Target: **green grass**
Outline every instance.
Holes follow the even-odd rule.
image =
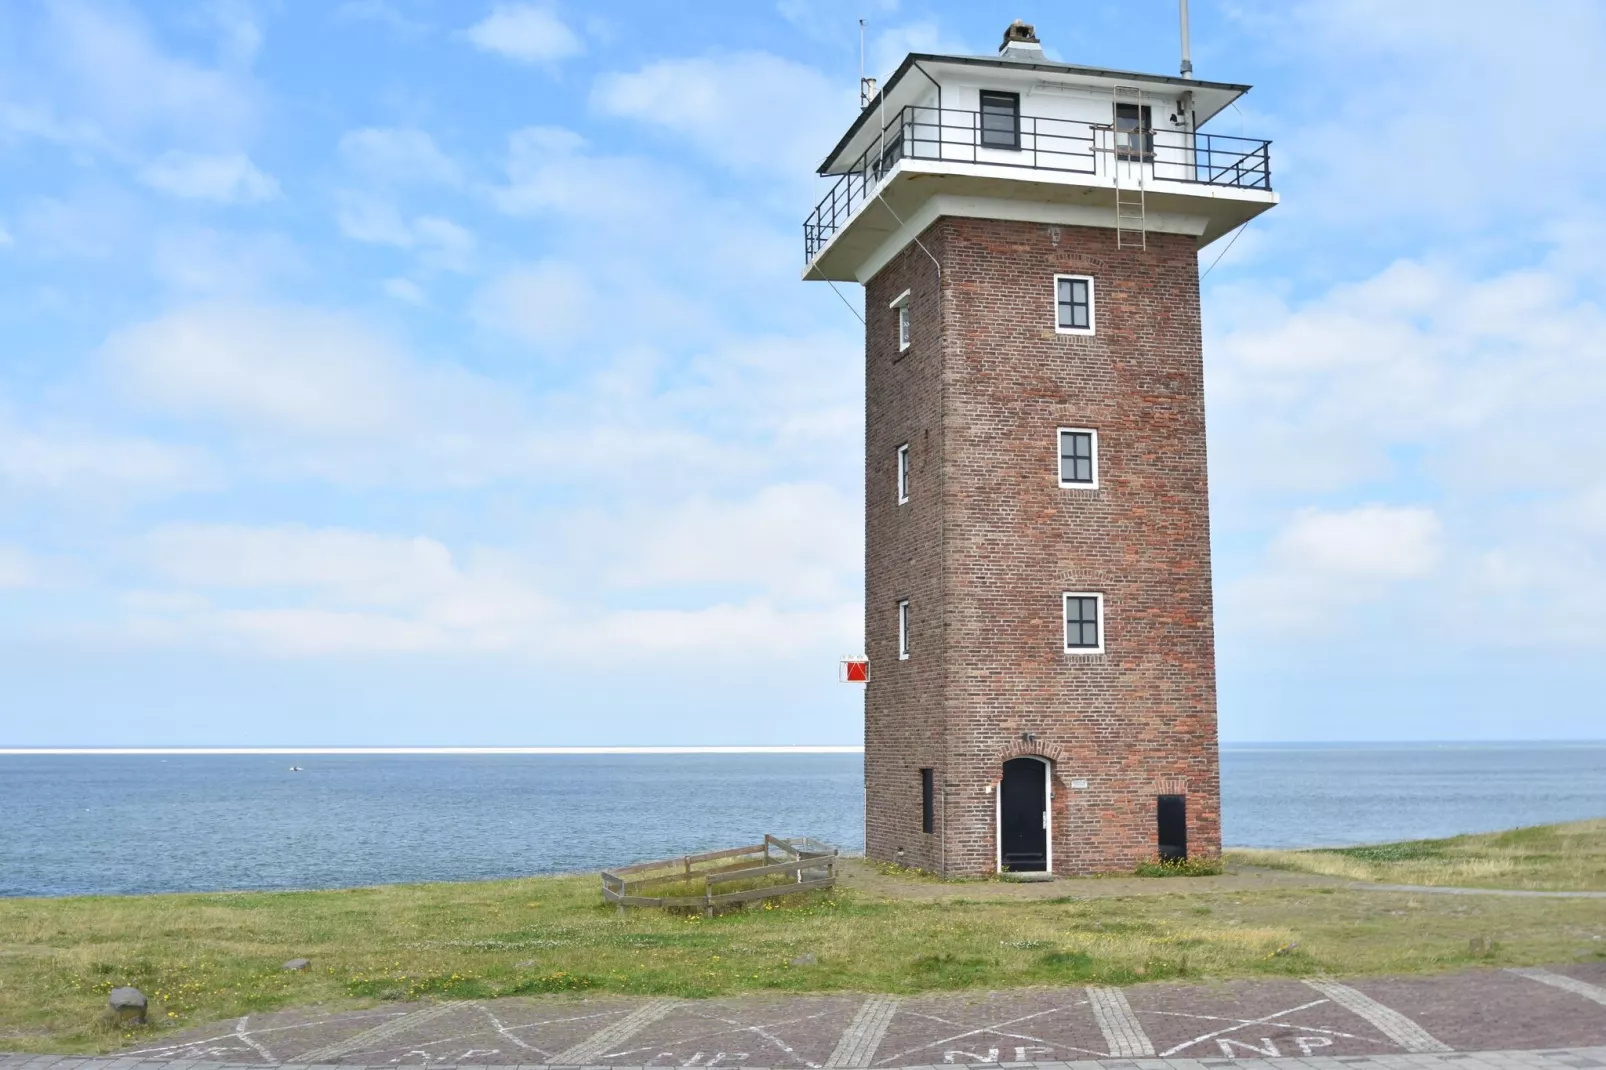
[[[1192,877],[1215,876],[1222,874],[1225,868],[1222,860],[1212,858],[1164,859],[1155,858],[1138,863],[1134,872],[1138,877]]]
[[[310,892],[0,900],[0,1050],[99,1052],[176,1028],[297,1005],[555,993],[609,993],[698,997],[743,992],[877,991],[903,993],[976,988],[1338,973],[1392,973],[1443,970],[1475,964],[1532,965],[1606,956],[1606,913],[1598,900],[1536,900],[1367,892],[1336,888],[1223,891],[1206,881],[1153,881],[1154,895],[1101,895],[1101,881],[1061,883],[1074,897],[1047,899],[1021,889],[977,898],[889,898],[843,890],[774,900],[712,919],[647,910],[618,913],[602,904],[598,879],[590,875],[465,884],[437,884]],[[153,1023],[142,1030],[121,1033],[98,1024],[109,989],[133,983],[151,997]],[[280,964],[299,955],[313,960],[307,972],[284,972]],[[1538,844],[1552,841],[1524,829],[1516,841]],[[809,953],[817,965],[789,965]]]
[[[1542,890],[1606,890],[1606,818],[1565,824],[1529,827],[1494,833],[1363,846],[1297,851],[1230,851],[1229,860],[1244,864],[1276,867],[1362,881],[1440,886],[1494,887]]]

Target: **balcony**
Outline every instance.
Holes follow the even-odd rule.
[[[1189,198],[1218,196],[1217,191],[1244,191],[1249,201],[1272,204],[1268,141],[1174,129],[1127,129],[1068,119],[1021,115],[1017,121],[1000,124],[998,115],[990,115],[984,128],[982,112],[910,105],[893,114],[872,144],[847,171],[841,173],[803,225],[806,263],[812,266],[838,233],[900,173],[1008,176],[1008,170],[1040,173],[1029,177],[1039,184],[1080,187],[1143,188],[1169,206],[1186,205]],[[1207,229],[1205,238],[1220,236],[1220,223]]]

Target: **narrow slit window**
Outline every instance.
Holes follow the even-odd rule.
[[[1097,489],[1098,483],[1097,431],[1093,429],[1065,428],[1059,430],[1059,482],[1061,487],[1070,488]]]
[[[907,599],[897,603],[898,635],[898,655],[900,660],[907,660],[910,655],[909,630],[909,603]]]
[[[1056,329],[1059,333],[1082,334],[1094,334],[1094,295],[1093,278],[1085,276],[1056,276]]]
[[[896,471],[897,501],[900,505],[909,502],[909,444],[906,443],[898,447],[896,454]]]
[[[929,834],[934,832],[935,812],[934,770],[930,768],[920,768],[922,808],[922,832]]]
[[[1020,99],[1019,94],[984,90],[980,95],[980,145],[985,148],[1012,150],[1019,150],[1021,146]]]
[[[1102,621],[1102,594],[1087,592],[1066,592],[1064,596],[1065,624],[1065,648],[1067,653],[1101,653],[1103,649]]]

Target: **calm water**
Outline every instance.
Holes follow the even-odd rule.
[[[339,886],[422,880],[469,880],[595,867],[747,842],[764,832],[807,833],[853,850],[862,849],[862,764],[856,755],[390,756],[0,757],[0,896]],[[1332,844],[1431,836],[1606,815],[1606,746],[1383,746],[1228,747],[1223,754],[1225,836],[1229,844],[1269,846]]]

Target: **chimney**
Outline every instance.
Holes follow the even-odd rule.
[[[1035,27],[1017,19],[1006,28],[999,52],[1001,58],[1033,62],[1045,59],[1041,44],[1035,33]]]

